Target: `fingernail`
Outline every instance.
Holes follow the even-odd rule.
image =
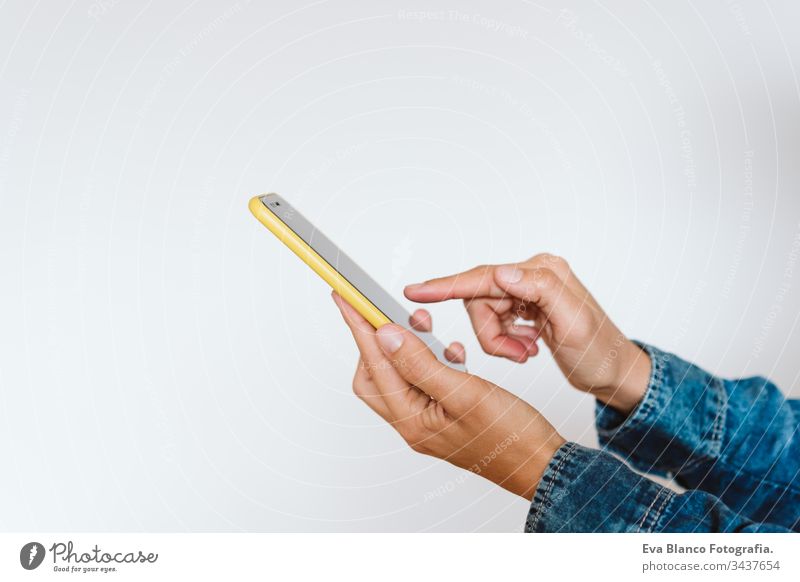
[[[516,283],[520,281],[522,277],[522,273],[521,270],[511,265],[499,266],[496,271],[498,279],[504,282],[509,283]]]
[[[425,285],[424,281],[423,283],[419,283],[407,285],[404,289],[406,292],[411,291],[413,291],[412,292],[421,288]]]
[[[378,329],[376,333],[379,344],[383,351],[390,354],[395,352],[402,346],[404,339],[402,330],[396,326],[391,324],[387,324]]]

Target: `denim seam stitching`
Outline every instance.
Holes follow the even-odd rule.
[[[643,528],[649,514],[656,502],[662,494],[663,489],[659,489],[657,493],[653,498],[650,504],[647,509],[643,515],[638,527],[637,532],[641,532]]]
[[[656,513],[649,528],[649,533],[653,533],[665,510],[669,506],[669,502],[675,497],[675,493],[665,488],[666,493],[663,500]]]
[[[536,527],[540,518],[544,513],[546,509],[546,504],[549,499],[550,494],[554,486],[555,481],[559,474],[566,459],[572,454],[576,447],[576,443],[569,443],[560,456],[557,463],[549,477],[549,481],[545,490],[542,495],[541,501],[538,506],[537,510],[531,523],[530,528],[533,531]]]
[[[660,518],[666,506],[668,501],[671,497],[671,492],[667,489],[662,487],[653,499],[647,510],[643,516],[638,528],[637,533],[642,532],[654,507],[659,498],[663,496],[663,498],[656,511],[649,525],[646,529],[647,532],[652,532],[652,530]]]
[[[714,378],[713,383],[716,389],[714,390],[715,400],[714,404],[717,411],[713,422],[709,439],[710,443],[710,449],[708,453],[704,453],[692,459],[683,465],[676,473],[689,472],[696,468],[700,463],[713,461],[720,456],[723,430],[725,425],[727,414],[727,399],[723,384],[718,378]]]
[[[555,482],[555,479],[558,475],[565,459],[572,447],[572,443],[568,448],[560,457],[549,478],[547,486],[542,494],[542,498],[532,524],[531,528],[534,529],[538,523],[539,519],[546,509],[546,504]]]
[[[651,416],[651,412],[656,406],[655,402],[662,394],[664,383],[664,371],[667,361],[666,355],[644,344],[642,347],[651,358],[652,370],[647,392],[640,405],[629,418],[628,418],[619,426],[609,430],[598,427],[598,434],[606,438],[610,444],[614,439],[628,432]]]

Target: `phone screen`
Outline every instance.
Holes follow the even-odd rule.
[[[432,333],[418,331],[410,328],[410,315],[399,302],[388,293],[360,267],[284,199],[276,194],[269,194],[258,197],[262,203],[290,229],[307,244],[325,261],[352,285],[391,321],[408,328],[428,346],[440,361],[456,369],[464,370],[464,365],[448,362],[444,356],[445,346],[434,337]]]

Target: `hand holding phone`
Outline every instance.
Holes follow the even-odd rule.
[[[367,405],[388,422],[415,451],[442,459],[481,476],[530,501],[546,468],[557,450],[565,443],[564,439],[536,409],[504,389],[480,377],[446,366],[439,362],[414,334],[397,325],[387,324],[374,333],[370,324],[346,302],[334,294],[337,303],[359,349],[360,357],[353,384],[354,391]]]

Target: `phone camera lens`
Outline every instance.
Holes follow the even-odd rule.
[[[277,202],[277,201],[273,204],[276,206],[280,206],[280,202]]]

